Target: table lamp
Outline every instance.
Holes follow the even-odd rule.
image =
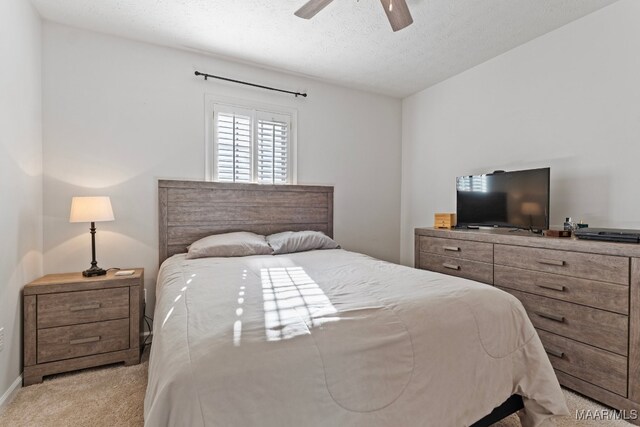
[[[91,222],[90,230],[92,246],[92,256],[91,267],[87,270],[83,271],[83,276],[88,277],[106,275],[106,271],[98,267],[96,259],[95,238],[96,231],[95,222],[110,221],[114,221],[114,215],[109,197],[72,197],[70,216],[69,222],[73,223],[84,222]]]

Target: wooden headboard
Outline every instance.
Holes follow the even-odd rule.
[[[159,207],[159,264],[172,255],[185,252],[188,245],[205,236],[235,231],[249,231],[265,235],[285,231],[316,230],[333,237],[333,186],[270,185],[164,180],[159,180],[158,185]]]

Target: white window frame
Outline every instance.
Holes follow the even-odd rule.
[[[256,116],[270,115],[275,118],[286,118],[290,125],[289,134],[289,163],[288,168],[289,182],[280,185],[297,184],[297,110],[289,107],[267,104],[255,101],[221,97],[205,93],[205,181],[216,181],[217,174],[216,147],[216,126],[214,118],[215,107],[217,103],[227,108],[231,108],[243,114],[252,112],[252,143],[256,144],[255,137],[257,125]],[[252,182],[255,182],[257,158],[252,156]]]

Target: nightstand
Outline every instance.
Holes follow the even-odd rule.
[[[45,276],[26,285],[23,292],[23,321],[24,365],[23,386],[42,382],[43,376],[119,362],[131,365],[140,363],[141,338],[143,315],[143,297],[144,269],[135,269],[135,274],[128,276],[115,276],[116,271],[110,270],[107,275],[87,278],[80,273],[53,274]]]

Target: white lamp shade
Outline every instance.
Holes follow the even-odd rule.
[[[81,222],[91,222],[114,221],[114,215],[109,197],[73,197],[71,205],[70,217],[69,221],[72,223]]]

